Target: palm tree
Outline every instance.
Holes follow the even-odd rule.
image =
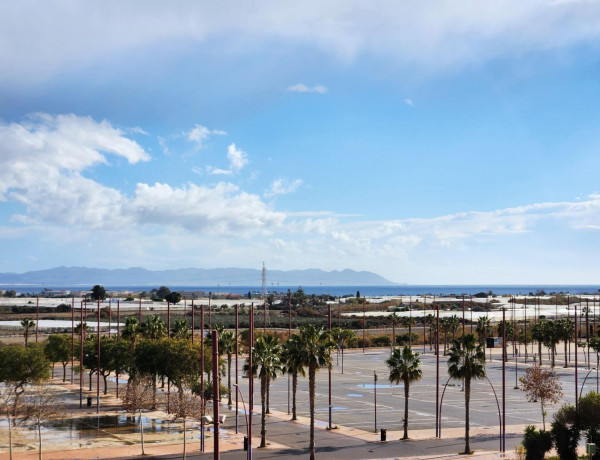
[[[172,330],[172,337],[180,339],[190,339],[190,332],[187,321],[186,319],[180,319],[175,321]]]
[[[278,374],[283,371],[280,358],[281,348],[276,337],[267,333],[266,335],[259,337],[256,341],[252,351],[252,366],[253,364],[252,374],[260,376],[261,388],[261,443],[259,447],[266,447],[266,416],[268,404],[268,391],[270,380],[276,378]],[[248,362],[247,361],[243,369],[250,371]]]
[[[446,352],[448,344],[448,334],[450,331],[450,318],[442,318],[440,321],[440,328],[444,336],[444,343],[443,354],[446,355]]]
[[[299,339],[301,346],[299,352],[302,354],[300,359],[308,369],[309,377],[310,426],[310,440],[309,444],[311,460],[315,460],[315,446],[314,429],[315,407],[315,396],[316,374],[317,370],[323,367],[331,367],[332,361],[330,351],[335,345],[330,336],[329,332],[323,328],[312,324],[309,324],[299,329]]]
[[[231,371],[232,355],[236,349],[237,336],[236,338],[234,331],[225,331],[219,335],[219,353],[227,354],[228,378],[228,406],[232,408],[231,387]]]
[[[491,328],[491,322],[488,316],[478,318],[476,326],[476,331],[478,336],[478,340],[480,344],[485,344],[488,336],[489,336]]]
[[[285,371],[292,374],[292,420],[297,420],[297,410],[296,401],[297,389],[298,375],[305,377],[306,375],[304,363],[302,360],[302,356],[301,349],[302,345],[297,334],[293,334],[283,346],[281,360],[285,367]],[[338,330],[343,331],[339,328],[334,328]]]
[[[554,369],[555,365],[556,347],[560,339],[560,328],[556,321],[546,321],[543,333],[544,339],[544,345],[550,349],[551,353],[551,367]]]
[[[409,389],[410,382],[421,380],[422,372],[420,365],[419,353],[413,351],[409,346],[405,346],[404,349],[395,348],[391,356],[386,362],[390,370],[389,378],[390,382],[397,384],[402,380],[404,384],[405,405],[404,403],[404,418],[403,422],[404,430],[403,439],[408,439],[408,411]]]
[[[137,318],[130,316],[126,318],[125,324],[123,328],[121,333],[121,337],[126,340],[130,342],[130,350],[133,350],[135,348],[135,344],[141,332],[140,323],[139,325]]]
[[[341,351],[341,373],[344,374],[344,345],[349,343],[355,336],[355,333],[350,329],[344,329],[337,327],[331,329],[331,337],[338,349],[338,352]]]
[[[542,365],[542,344],[545,337],[546,321],[542,320],[531,327],[532,338],[538,342],[539,365]]]
[[[564,346],[564,367],[567,368],[568,366],[568,360],[567,355],[568,345],[570,341],[574,335],[574,321],[569,318],[564,318],[557,321],[558,330],[559,330],[558,334],[561,340],[563,340]]]
[[[142,335],[146,338],[153,340],[156,340],[166,335],[167,331],[165,322],[161,318],[156,315],[151,316],[146,318],[146,320],[141,326]]]
[[[453,344],[450,350],[450,356],[448,362],[448,373],[451,378],[464,381],[465,405],[465,445],[464,454],[471,454],[469,439],[469,415],[471,384],[471,379],[482,379],[486,377],[485,360],[485,353],[482,344],[477,344],[476,337],[472,334],[466,334],[458,338],[453,340]]]
[[[24,329],[25,348],[26,346],[27,348],[28,344],[29,332],[31,328],[35,327],[35,322],[31,319],[26,318],[26,319],[21,320],[21,325]]]

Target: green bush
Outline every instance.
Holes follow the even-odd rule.
[[[387,347],[391,346],[391,338],[387,335],[381,335],[379,336],[373,337],[371,340],[372,345],[376,347]]]
[[[545,453],[549,451],[552,447],[552,437],[550,432],[542,430],[537,431],[533,425],[526,426],[524,437],[522,443],[526,451],[526,460],[543,460]]]
[[[577,460],[577,448],[580,437],[580,431],[577,422],[577,412],[574,406],[570,405],[564,405],[554,414],[551,431],[552,438],[559,457],[563,460]]]
[[[396,336],[396,344],[400,346],[408,345],[409,343],[409,333],[403,333],[405,334],[400,334]],[[419,339],[420,335],[413,333],[412,332],[411,343],[416,343]]]

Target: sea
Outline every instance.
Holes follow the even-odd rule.
[[[540,293],[591,294],[600,294],[600,285],[406,285],[400,284],[398,285],[372,286],[328,286],[324,285],[314,286],[286,286],[270,285],[266,288],[268,293],[282,293],[293,292],[300,288],[308,295],[314,294],[319,295],[325,294],[337,297],[352,296],[359,294],[364,297],[368,297],[434,295],[438,296],[449,295],[472,295],[483,292],[498,295],[510,294],[515,295],[524,295]],[[250,292],[255,296],[262,292],[262,286],[234,286],[221,284],[216,286],[172,285],[168,286],[171,291],[203,292],[240,294],[245,296]],[[0,285],[1,290],[14,290],[20,294],[40,294],[44,289],[77,291],[91,290],[91,285],[62,286],[58,285]],[[106,290],[122,292],[133,292],[148,291],[161,286],[155,285],[103,285]]]

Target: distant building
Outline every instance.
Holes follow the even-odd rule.
[[[48,289],[44,289],[42,293],[43,296],[48,297],[67,297],[71,295],[71,291],[69,290],[60,290]]]

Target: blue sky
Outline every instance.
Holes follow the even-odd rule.
[[[600,125],[600,2],[588,0],[434,2],[377,1],[283,2],[104,2],[97,4],[58,2],[2,4],[0,12],[0,271],[18,272],[68,265],[120,268],[140,265],[150,269],[233,266],[280,269],[313,268],[371,270],[393,281],[413,284],[494,283],[598,283],[600,235],[599,139]]]

